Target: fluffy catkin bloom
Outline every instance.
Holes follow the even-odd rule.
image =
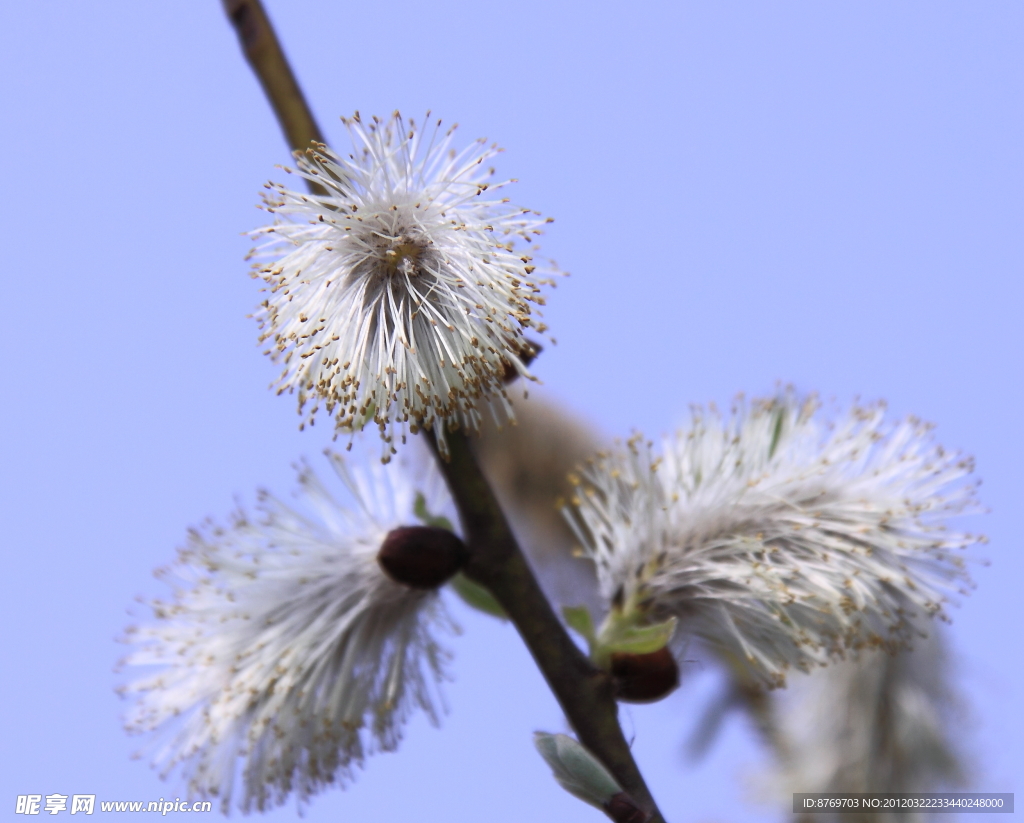
[[[339,456],[328,454],[333,467],[355,499],[355,508],[341,506],[309,467],[300,467],[302,505],[293,507],[263,492],[256,520],[239,511],[230,526],[193,530],[174,567],[157,572],[174,589],[171,600],[149,602],[156,621],[129,629],[126,641],[134,647],[124,663],[161,668],[121,689],[138,699],[125,724],[132,732],[156,732],[152,742],[154,761],[164,776],[180,767],[192,796],[219,797],[225,812],[237,793],[243,811],[280,803],[294,790],[300,802],[333,781],[345,782],[369,752],[395,749],[405,717],[418,706],[436,723],[442,702],[438,690],[447,656],[434,637],[453,628],[436,593],[409,589],[386,578],[375,557],[390,529],[412,522],[413,490],[391,467],[362,475],[350,473]],[[438,510],[440,483],[434,481],[427,504]],[[240,759],[241,787],[235,787]]]
[[[512,181],[488,182],[495,171],[485,164],[500,150],[480,139],[459,153],[450,147],[455,126],[441,134],[440,125],[423,132],[396,112],[389,121],[344,120],[356,150],[347,158],[318,143],[297,158],[299,175],[319,185],[324,194],[306,194],[271,182],[264,206],[278,221],[256,232],[254,276],[264,279],[268,295],[258,316],[264,340],[273,340],[272,356],[284,364],[278,391],[297,391],[300,414],[310,405],[307,418],[311,423],[322,400],[340,432],[356,430],[372,415],[385,442],[385,461],[390,457],[395,430],[433,429],[442,445],[445,425],[477,430],[483,401],[502,419],[512,416],[503,381],[509,373],[531,377],[524,362],[534,353],[522,330],[546,328],[537,322],[540,286],[552,281],[535,279],[530,245],[547,219],[492,195]]]
[[[980,539],[945,527],[948,517],[976,508],[973,487],[962,479],[972,470],[971,462],[932,443],[928,426],[914,419],[887,423],[883,406],[856,407],[830,424],[822,419],[815,398],[802,400],[790,393],[776,399],[741,405],[730,419],[697,408],[690,429],[665,440],[662,457],[654,458],[648,444],[635,437],[623,453],[601,455],[582,471],[572,511],[579,537],[596,565],[602,591],[614,620],[655,621],[676,615],[683,631],[716,645],[726,655],[748,663],[767,685],[782,685],[789,666],[804,669],[863,647],[901,648],[922,631],[920,617],[941,614],[946,592],[968,583],[963,560],[954,553]]]

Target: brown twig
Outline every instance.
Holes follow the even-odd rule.
[[[517,543],[489,485],[480,470],[464,436],[456,431],[447,434],[450,461],[437,458],[459,511],[471,558],[464,570],[467,576],[486,587],[503,607],[526,644],[582,744],[604,764],[635,803],[643,810],[647,823],[664,823],[634,759],[620,726],[610,677],[594,666],[575,644],[551,607]],[[428,436],[436,454],[436,442]]]
[[[237,34],[245,56],[261,85],[280,124],[289,147],[294,151],[305,151],[312,142],[323,142],[322,134],[284,53],[272,25],[260,0],[222,0],[223,7]],[[315,184],[310,183],[310,188],[316,193],[326,193]]]

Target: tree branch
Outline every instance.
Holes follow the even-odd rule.
[[[323,142],[322,134],[283,51],[272,25],[260,0],[222,0],[222,4],[235,30],[247,60],[258,79],[279,122],[289,147],[294,151],[305,151],[313,141]],[[310,187],[316,193],[327,193],[311,182]]]
[[[609,675],[595,667],[572,640],[551,607],[517,543],[489,485],[476,462],[465,436],[458,432],[447,433],[450,461],[441,459],[432,435],[427,435],[460,514],[470,557],[464,573],[488,589],[503,607],[523,639],[582,744],[599,758],[645,815],[648,823],[665,823],[635,762],[618,721],[618,709]]]

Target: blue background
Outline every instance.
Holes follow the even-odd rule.
[[[958,680],[972,707],[961,735],[980,791],[1016,791],[1021,773],[1020,517],[1024,444],[1021,425],[1024,7],[1019,2],[880,2],[550,3],[335,3],[276,0],[269,9],[327,136],[345,146],[338,114],[434,113],[460,123],[464,142],[483,134],[507,147],[499,173],[520,178],[513,199],[555,217],[544,250],[573,274],[551,296],[547,318],[560,345],[545,352],[536,369],[550,391],[610,435],[670,430],[692,403],[771,392],[779,379],[841,400],[887,398],[893,410],[935,420],[940,442],[975,455],[991,515],[969,525],[990,535],[977,591],[955,613],[951,635]],[[131,598],[161,592],[150,571],[171,559],[189,524],[224,514],[261,484],[286,494],[294,485],[290,464],[301,455],[316,456],[330,438],[327,425],[299,434],[293,403],[266,390],[277,371],[258,351],[249,313],[259,296],[243,262],[260,186],[289,154],[217,2],[79,3],[38,0],[0,8],[0,83],[3,255],[0,433],[0,531],[4,553],[1,811],[23,793],[96,793],[100,800],[150,800],[178,793],[130,755],[137,743],[121,732],[113,669]],[[557,787],[530,743],[533,729],[562,730],[561,715],[512,630],[457,608],[466,633],[458,642],[450,715],[439,732],[418,719],[398,754],[374,757],[353,787],[314,799],[308,820],[600,820]],[[681,692],[659,705],[624,712],[638,760],[672,821],[778,820],[789,814],[744,801],[744,775],[756,772],[766,757],[743,718],[734,717],[710,757],[696,768],[684,764],[681,743],[717,676],[694,665]],[[267,817],[292,818],[293,804]]]

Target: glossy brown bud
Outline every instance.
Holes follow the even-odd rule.
[[[396,582],[417,589],[435,589],[447,581],[460,570],[466,561],[468,552],[464,543],[458,536],[443,528],[427,526],[398,527],[389,532],[380,549],[377,558],[379,564],[387,576]]]
[[[632,798],[623,791],[612,796],[605,806],[605,810],[610,819],[618,823],[647,823],[648,815],[638,808]]]
[[[679,670],[677,662],[667,646],[653,653],[637,654],[622,652],[612,652],[610,670],[615,682],[616,698],[622,702],[639,703],[654,702],[666,696],[679,686]]]

